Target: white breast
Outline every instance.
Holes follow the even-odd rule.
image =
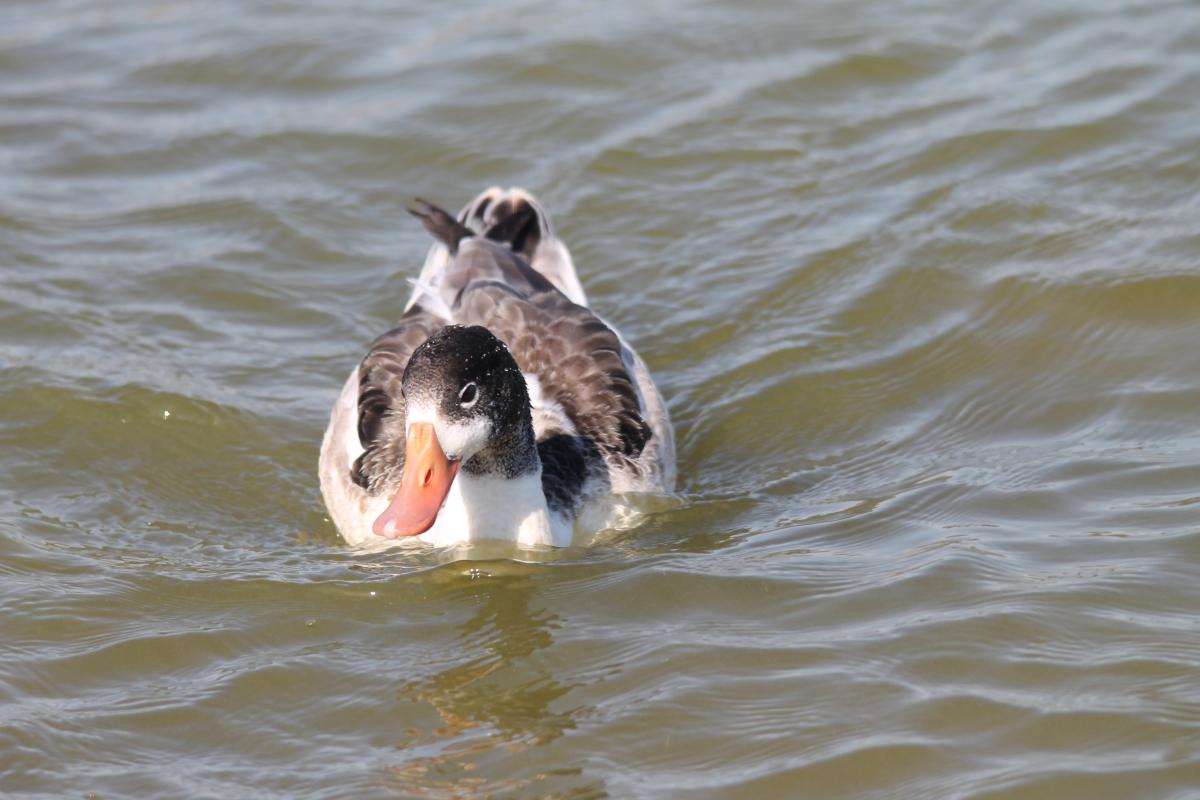
[[[517,478],[509,479],[473,475],[459,471],[433,527],[419,537],[423,541],[439,547],[466,543],[486,539],[513,541],[521,547],[555,546],[564,547],[571,544],[572,530],[570,523],[547,510],[541,484],[541,474],[540,470]]]

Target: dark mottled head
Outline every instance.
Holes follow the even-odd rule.
[[[450,460],[462,460],[467,472],[512,472],[517,467],[526,470],[530,451],[535,453],[528,392],[524,377],[506,346],[484,327],[451,325],[438,330],[413,352],[402,378],[407,422],[428,422],[433,424],[441,447]]]

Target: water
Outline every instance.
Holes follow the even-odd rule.
[[[1200,12],[1188,3],[780,3],[241,3],[11,2],[0,13],[0,780],[6,797],[429,797],[1200,798],[1200,127]],[[349,367],[397,314],[428,240],[402,209],[417,194],[455,207],[489,184],[529,186],[549,204],[597,308],[637,344],[667,397],[679,437],[680,494],[634,530],[536,564],[348,552],[322,513],[315,470],[327,412]]]

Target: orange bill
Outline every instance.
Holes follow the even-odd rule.
[[[406,459],[400,488],[391,501],[388,507],[373,523],[373,533],[386,538],[420,535],[432,527],[445,500],[459,467],[459,461],[449,461],[441,448],[432,424],[422,422],[409,425],[406,444]]]

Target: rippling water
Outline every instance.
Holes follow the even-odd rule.
[[[52,797],[517,797],[1200,798],[1200,11],[1190,3],[796,3],[257,3],[57,1],[8,3],[0,13],[0,777],[4,794]],[[680,494],[638,528],[540,564],[348,552],[323,514],[315,471],[319,438],[344,374],[398,311],[428,240],[402,210],[415,194],[457,206],[487,184],[527,185],[549,204],[597,308],[639,346],[671,406],[680,448]]]

